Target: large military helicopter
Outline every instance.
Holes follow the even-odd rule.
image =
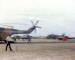
[[[8,28],[0,27],[0,41],[5,41],[5,40],[9,35],[18,34],[29,34],[33,31],[37,29],[35,28],[42,28],[36,25],[40,22],[38,21],[36,21],[35,25],[32,20],[31,22],[33,26],[31,27],[27,30],[26,31],[22,30],[15,29],[11,28]]]

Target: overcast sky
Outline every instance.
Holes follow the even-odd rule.
[[[33,20],[34,22],[38,20],[41,22],[37,25],[43,26],[42,27],[42,29],[38,29],[37,34],[33,33],[31,34],[36,35],[43,35],[54,34],[52,33],[56,34],[60,34],[65,33],[70,36],[75,36],[75,0],[0,0],[0,24],[7,23],[19,23],[28,24],[30,25],[30,26],[27,27],[26,26],[27,25],[23,26],[24,29],[25,27],[27,28],[26,29],[30,27],[32,25],[30,24],[30,20]],[[18,27],[21,28],[22,28],[22,27]]]

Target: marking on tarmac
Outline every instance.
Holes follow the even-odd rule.
[[[75,42],[15,42],[10,44],[46,44],[57,43],[75,43]],[[1,44],[7,44],[5,43],[0,43]]]

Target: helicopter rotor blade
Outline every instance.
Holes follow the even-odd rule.
[[[6,25],[0,24],[0,25],[5,27],[8,28],[15,28],[12,26]]]
[[[34,27],[34,24],[32,20],[31,21],[31,22]]]
[[[40,22],[38,21],[40,20],[36,21],[35,25],[36,25]]]
[[[38,28],[42,28],[40,26],[36,26]]]

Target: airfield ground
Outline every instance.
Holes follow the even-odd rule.
[[[29,44],[12,44],[13,51],[11,53],[8,49],[7,53],[5,50],[5,44],[0,44],[0,60],[75,60],[75,43],[52,43],[48,44],[50,43],[46,44],[48,43],[44,44],[46,43],[42,44],[41,43],[39,44],[31,44],[27,43]],[[50,39],[32,39],[32,42],[64,42],[62,41]],[[75,40],[67,40],[70,41],[74,42]],[[22,41],[23,42],[22,40],[16,40],[18,41]],[[27,42],[27,41],[23,41],[25,42]]]

